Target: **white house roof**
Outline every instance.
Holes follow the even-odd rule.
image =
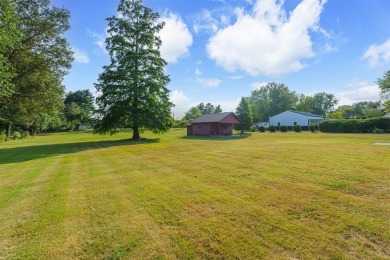
[[[290,112],[299,114],[304,115],[310,117],[314,117],[323,118],[321,119],[325,118],[325,116],[314,114],[305,112],[295,111],[287,110]]]

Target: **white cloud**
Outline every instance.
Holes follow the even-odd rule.
[[[183,105],[189,102],[189,98],[186,97],[182,91],[178,90],[173,90],[170,94],[170,98],[171,102],[175,104],[177,106]]]
[[[219,23],[217,19],[213,17],[211,11],[205,9],[196,17],[196,22],[195,20],[193,28],[195,32],[196,33],[204,32],[209,33],[215,33],[218,29],[218,27]],[[225,18],[221,18],[225,20],[228,18],[226,17]]]
[[[96,45],[104,52],[102,53],[108,54],[107,49],[106,51],[106,46],[105,41],[108,36],[107,29],[108,31],[108,26],[105,31],[105,33],[97,33],[92,31],[88,29],[87,30],[89,34],[94,40],[95,45]]]
[[[85,64],[90,62],[90,60],[86,52],[75,47],[70,48],[72,49],[73,53],[74,61],[78,63],[83,63]]]
[[[390,39],[387,40],[387,41],[380,45],[373,44],[369,46],[369,47],[366,51],[363,56],[363,59],[367,60],[369,64],[370,67],[377,67],[383,65],[390,64]]]
[[[171,13],[166,16],[161,18],[160,21],[165,22],[165,26],[163,28],[159,33],[162,44],[160,49],[162,57],[168,62],[174,63],[181,57],[188,55],[189,49],[193,42],[192,36],[186,24],[182,20],[179,16]]]
[[[209,57],[225,69],[229,71],[242,70],[253,76],[265,75],[272,76],[284,74],[301,70],[305,65],[301,60],[313,57],[315,55],[312,49],[312,42],[308,31],[321,31],[318,24],[325,0],[304,0],[287,16],[283,8],[283,2],[272,0],[257,0],[251,13],[247,13],[242,9],[236,9],[237,21],[233,24],[217,31],[215,35],[211,37],[206,47]]]
[[[339,92],[335,93],[336,98],[339,100],[339,105],[350,105],[357,102],[364,101],[376,101],[380,100],[379,89],[378,85],[369,82],[363,81],[351,81],[345,88],[345,89]]]
[[[206,78],[196,77],[196,79],[198,82],[199,83],[206,87],[215,88],[213,87],[218,87],[222,81],[218,79],[214,78]]]
[[[245,76],[240,75],[236,75],[234,76],[230,76],[227,78],[234,80],[238,80],[243,78]]]
[[[202,73],[199,68],[196,68],[195,70],[195,74],[199,76],[203,74]]]
[[[258,90],[262,87],[266,86],[268,82],[258,82],[251,84],[251,89],[254,90]]]

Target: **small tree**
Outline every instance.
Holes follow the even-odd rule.
[[[171,109],[173,105],[169,100],[169,91],[166,87],[170,80],[168,76],[164,74],[164,68],[167,63],[161,57],[159,49],[161,45],[161,41],[157,34],[163,27],[165,23],[158,23],[159,15],[141,4],[142,0],[121,0],[117,10],[120,15],[108,18],[108,32],[109,36],[106,40],[108,52],[111,58],[111,64],[103,67],[105,71],[99,75],[98,82],[95,86],[100,95],[96,100],[98,107],[97,112],[98,118],[95,127],[95,132],[102,134],[115,134],[118,128],[133,128],[133,139],[140,139],[140,129],[148,129],[156,133],[162,133],[168,131],[172,124]]]
[[[253,118],[249,102],[248,98],[242,97],[240,102],[236,110],[236,114],[244,123],[244,129],[247,130],[251,130],[253,127]]]
[[[270,125],[269,128],[270,133],[271,132],[275,132],[276,131],[276,127],[274,125]]]

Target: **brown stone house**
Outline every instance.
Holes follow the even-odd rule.
[[[243,131],[243,123],[234,113],[230,112],[224,112],[226,113],[207,114],[200,116],[200,117],[190,121],[187,125],[187,136],[194,135],[202,136],[217,135],[232,135],[233,131],[233,125],[241,125],[241,134]]]

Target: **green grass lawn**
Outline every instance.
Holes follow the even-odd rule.
[[[123,133],[113,136],[98,136],[87,132],[70,134],[66,133],[45,135],[0,144],[0,259],[112,259],[143,258],[161,259],[206,258],[251,259],[255,258],[300,259],[337,258],[390,259],[390,146],[372,146],[376,142],[390,142],[390,134],[380,134],[262,133],[255,133],[239,138],[186,138],[184,130],[173,129],[166,135],[143,134],[148,140],[130,143],[131,133]]]

